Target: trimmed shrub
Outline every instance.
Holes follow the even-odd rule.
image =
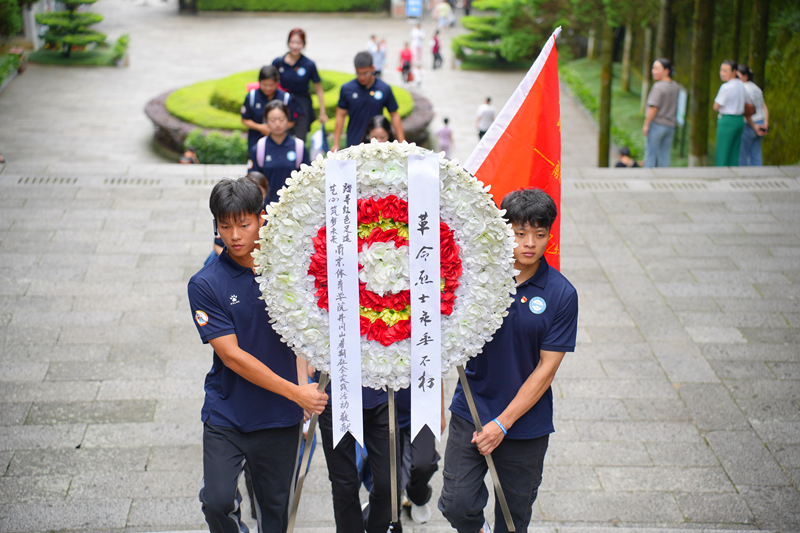
[[[248,158],[247,141],[246,136],[235,132],[229,135],[225,135],[218,132],[205,133],[200,129],[196,129],[187,135],[184,144],[184,148],[191,147],[195,148],[199,163],[204,164],[245,164]]]
[[[209,80],[176,90],[167,99],[165,104],[168,111],[174,116],[203,128],[246,131],[246,127],[241,122],[240,108],[247,94],[246,84],[257,80],[258,71],[254,70],[236,74],[219,80]],[[326,126],[327,131],[333,131],[334,125],[335,110],[342,84],[353,79],[353,75],[334,71],[321,71],[320,75],[325,89],[326,112],[330,120]],[[392,90],[399,107],[398,111],[401,117],[407,117],[414,109],[413,97],[404,89],[394,86]],[[316,95],[311,96],[317,114],[319,109]],[[311,127],[312,132],[319,128],[319,124],[316,120]]]
[[[0,55],[0,87],[2,87],[6,80],[18,69],[21,64],[21,56],[14,54],[9,54],[7,55]]]
[[[197,10],[206,11],[257,11],[280,12],[333,12],[366,11],[378,12],[385,11],[387,2],[383,0],[294,0],[290,3],[283,0],[196,0]]]
[[[118,39],[114,46],[113,52],[115,61],[119,61],[122,60],[126,53],[129,45],[130,39],[129,34],[122,34]]]
[[[69,57],[74,47],[84,47],[90,44],[105,44],[106,35],[96,31],[88,29],[88,26],[101,22],[103,19],[102,15],[86,12],[78,13],[76,9],[85,4],[93,4],[98,0],[64,0],[67,11],[37,14],[35,18],[38,23],[48,27],[43,39],[48,46],[52,48],[61,47],[65,57]]]

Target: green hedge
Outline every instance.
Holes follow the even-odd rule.
[[[0,86],[18,69],[21,63],[21,59],[19,55],[13,54],[6,55],[0,55]]]
[[[81,51],[72,51],[69,57],[65,57],[61,51],[42,49],[31,53],[29,57],[29,62],[47,65],[70,66],[115,66],[114,52],[112,48],[108,47],[98,47],[93,50]]]
[[[283,0],[197,0],[196,4],[198,9],[202,11],[258,11],[281,12],[333,12],[366,11],[378,12],[386,10],[386,0],[294,0],[290,2]]]
[[[165,106],[169,112],[180,119],[207,129],[236,130],[245,131],[246,127],[241,122],[240,108],[247,94],[246,84],[257,80],[259,70],[254,70],[236,74],[217,80],[208,80],[176,90],[166,99]],[[330,119],[325,127],[327,131],[333,131],[336,105],[338,101],[341,85],[353,79],[354,75],[332,71],[319,71],[325,90],[326,113]],[[414,105],[412,96],[407,90],[394,86],[392,90],[399,107],[398,111],[401,117],[405,117],[413,111]],[[312,95],[312,101],[317,114],[319,109],[316,95]],[[319,129],[319,120],[311,124],[311,133]]]
[[[114,58],[117,61],[122,60],[129,46],[130,38],[128,34],[122,34],[118,39],[113,48]]]
[[[245,136],[237,132],[227,135],[216,132],[205,133],[200,129],[196,129],[188,134],[184,143],[184,148],[189,147],[195,148],[199,163],[204,164],[245,164],[248,159],[247,140]]]

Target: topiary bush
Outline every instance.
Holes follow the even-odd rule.
[[[46,44],[53,48],[61,48],[65,57],[69,57],[73,47],[84,47],[90,44],[104,44],[107,35],[87,28],[89,26],[103,21],[103,16],[95,13],[77,13],[77,9],[82,5],[94,3],[98,0],[64,0],[64,4],[68,11],[48,13],[41,13],[36,15],[36,21],[40,24],[48,27],[43,37]]]
[[[115,61],[121,61],[124,57],[127,50],[129,46],[130,38],[128,34],[122,34],[118,39],[114,46],[113,52]]]

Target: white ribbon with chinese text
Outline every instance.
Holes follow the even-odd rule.
[[[411,352],[410,356],[411,374],[411,439],[414,439],[423,426],[427,425],[436,438],[440,440],[441,400],[441,325],[440,235],[439,154],[431,153],[424,155],[410,155],[408,159],[408,180],[410,279],[411,313]]]
[[[358,265],[358,234],[356,164],[354,160],[342,161],[329,159],[325,161],[326,175],[327,270],[328,286],[331,394],[333,442],[335,447],[344,435],[350,432],[363,446],[362,399]]]

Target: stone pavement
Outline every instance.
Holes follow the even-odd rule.
[[[563,185],[563,271],[579,290],[581,304],[578,348],[565,359],[554,384],[556,423],[539,498],[534,507],[534,531],[553,532],[762,530],[800,532],[800,290],[800,167],[760,169],[565,170]],[[204,374],[210,368],[210,351],[198,340],[186,299],[186,284],[211,249],[207,196],[214,181],[230,171],[224,167],[130,164],[11,164],[0,172],[0,358],[0,531],[82,530],[162,531],[206,528],[196,496],[201,482],[201,426],[198,420]],[[322,453],[316,453],[303,499],[299,524],[305,533],[334,531],[330,493]],[[408,531],[440,533],[450,530],[437,511],[425,527],[405,522]],[[442,477],[436,474],[433,493],[438,495]],[[455,375],[447,379],[448,396],[453,390]]]
[[[322,69],[353,72],[352,57],[365,47],[371,33],[387,38],[389,50],[384,79],[393,84],[402,83],[396,68],[400,50],[412,27],[404,21],[375,15],[306,15],[298,14],[177,16],[177,1],[101,0],[92,8],[107,18],[96,27],[114,39],[124,32],[131,34],[130,68],[65,68],[30,64],[25,74],[15,79],[0,96],[0,152],[10,161],[158,163],[165,161],[152,149],[153,125],[142,111],[149,100],[165,91],[266,65],[286,50],[285,41],[289,29],[300,25],[308,33],[306,53]],[[442,40],[445,69],[431,71],[432,60],[426,43],[425,68],[421,87],[414,87],[433,102],[437,115],[432,124],[432,132],[442,126],[441,118],[449,116],[455,139],[454,157],[464,162],[476,144],[475,112],[486,96],[492,96],[498,111],[522,79],[524,72],[469,72],[453,69],[448,32]],[[564,144],[563,166],[596,166],[596,136],[592,124],[566,95],[562,95],[562,124]],[[430,37],[434,24],[427,18],[424,26]]]

